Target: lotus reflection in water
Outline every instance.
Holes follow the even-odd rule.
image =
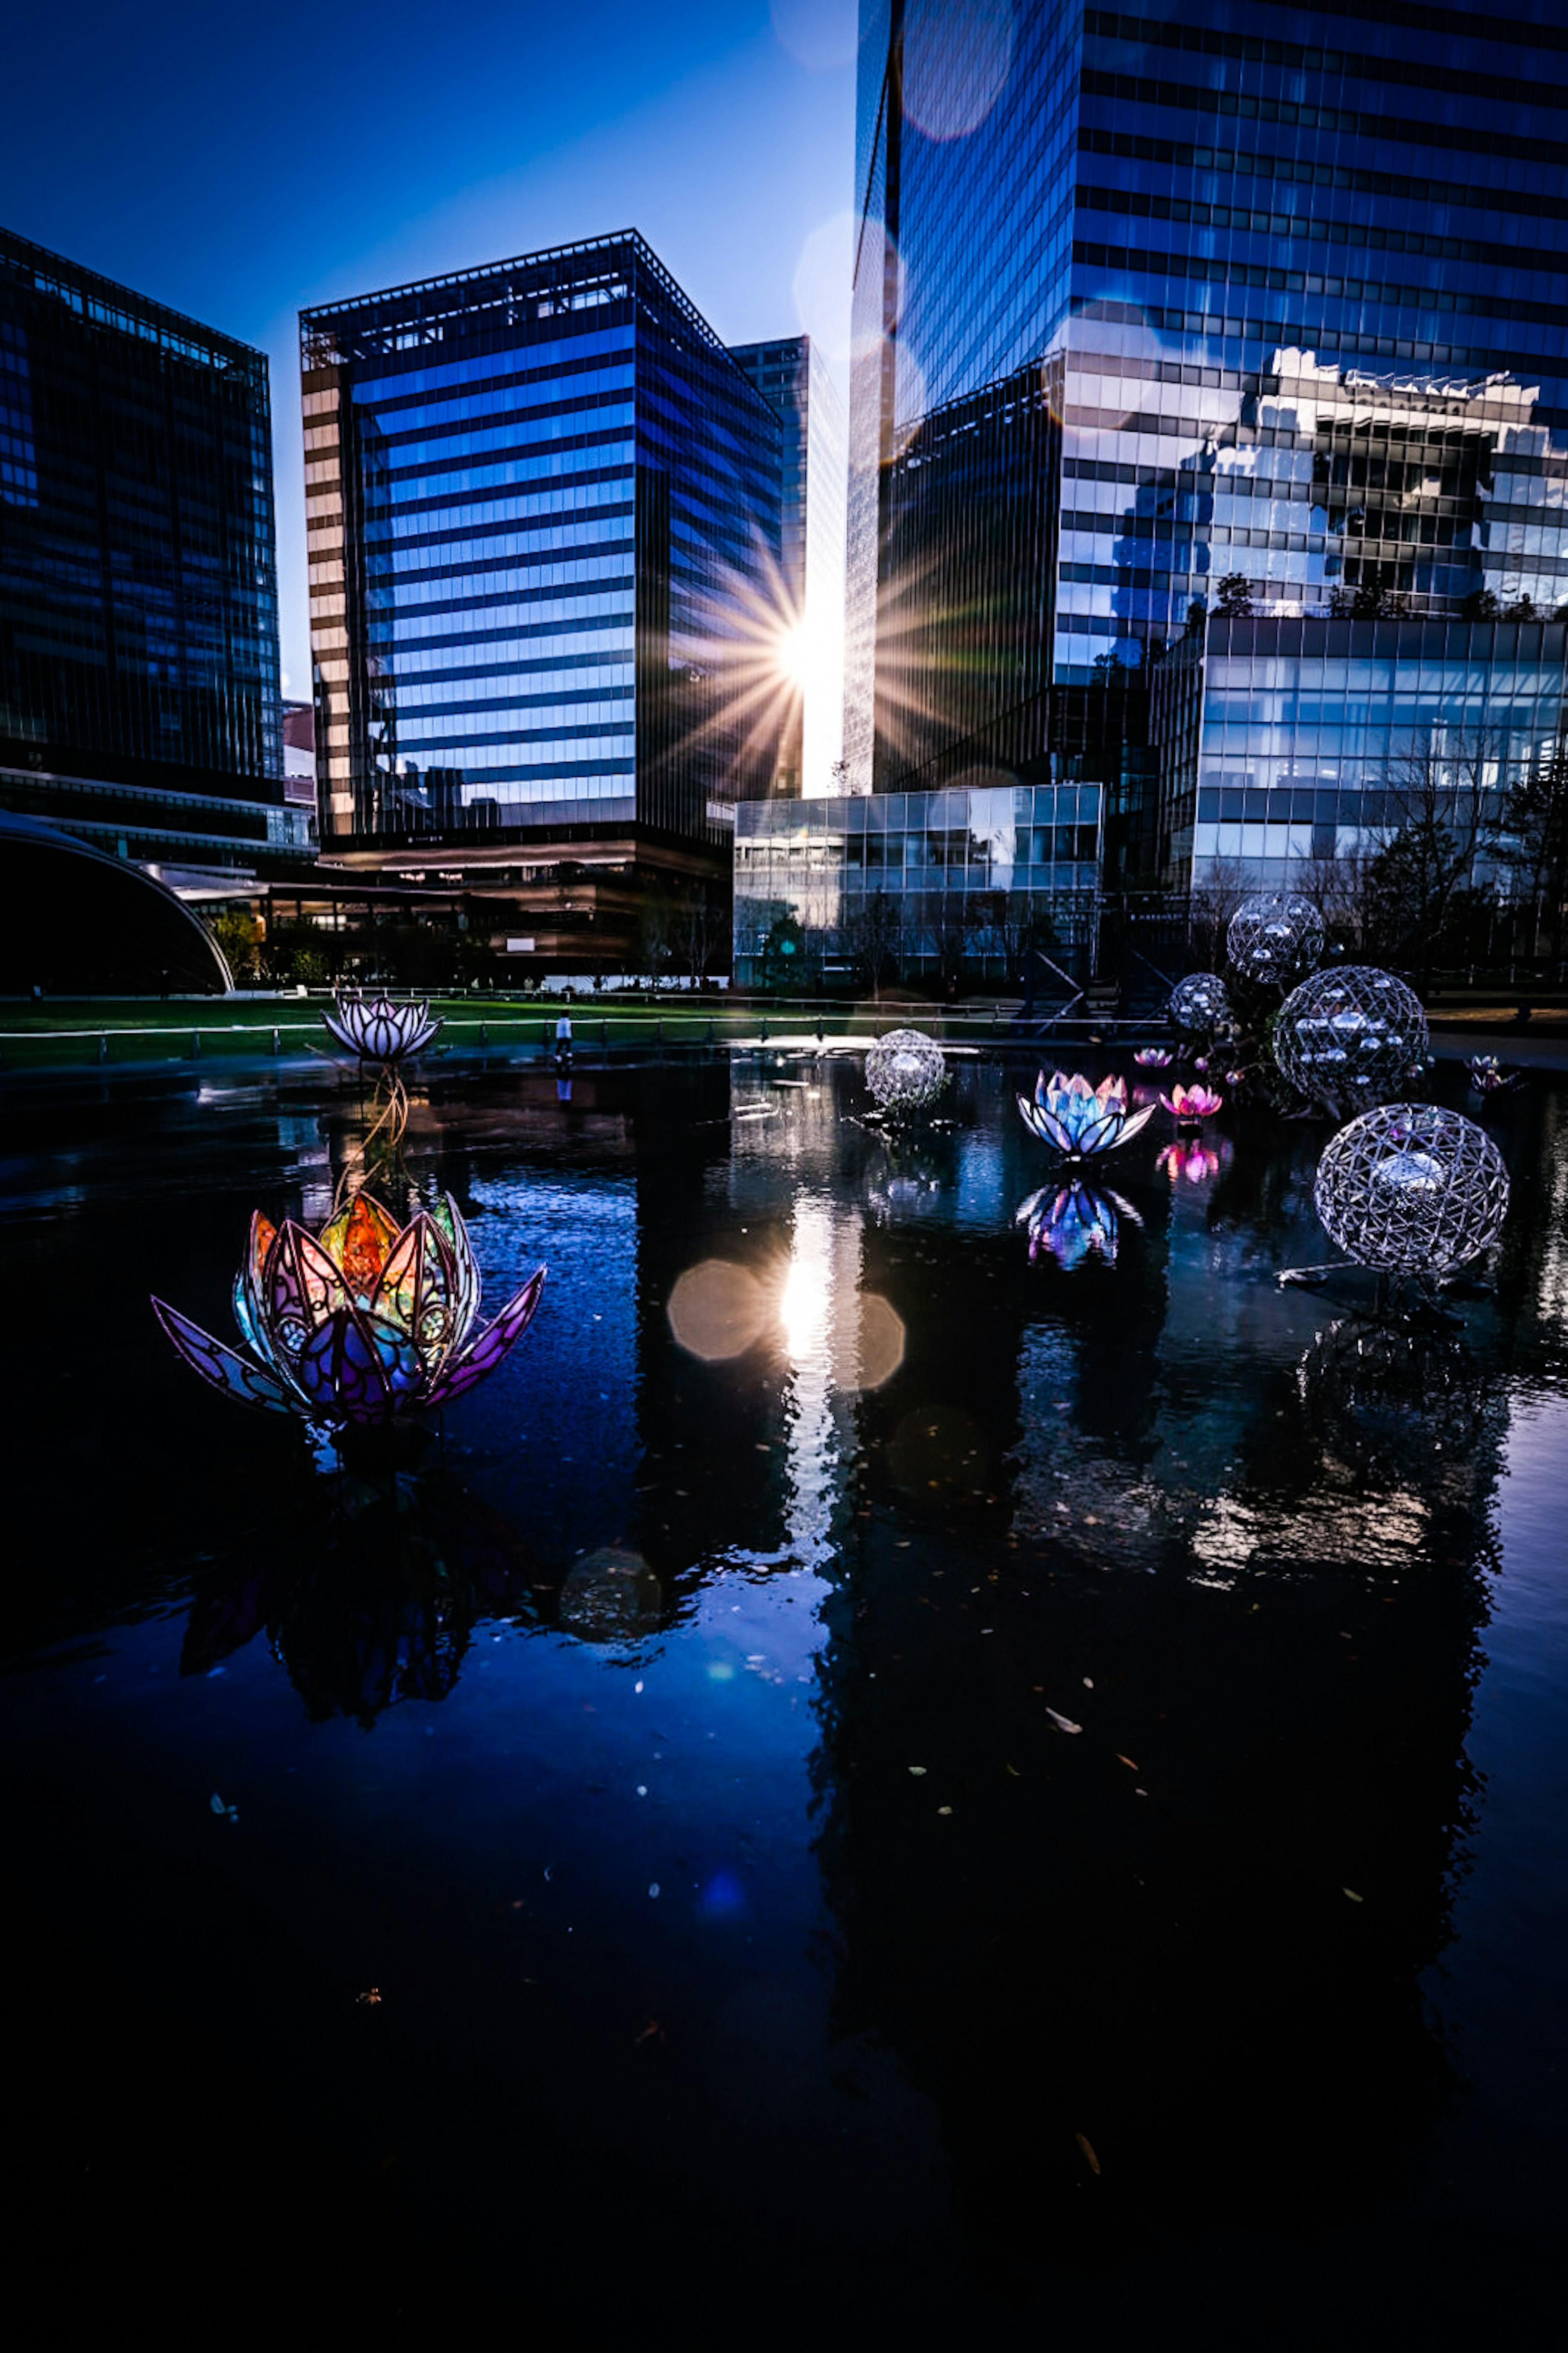
[[[1197,1185],[1210,1181],[1228,1165],[1233,1148],[1225,1140],[1215,1145],[1197,1136],[1180,1138],[1160,1154],[1157,1165],[1173,1184],[1184,1181]]]
[[[1120,1213],[1135,1224],[1142,1223],[1133,1208],[1116,1195],[1100,1191],[1075,1178],[1058,1187],[1046,1187],[1027,1198],[1016,1212],[1016,1222],[1027,1226],[1030,1261],[1046,1255],[1066,1271],[1071,1271],[1092,1257],[1107,1266],[1116,1263]]]
[[[258,1212],[253,1216],[247,1251],[234,1288],[235,1317],[251,1358],[218,1342],[155,1296],[152,1305],[174,1345],[205,1380],[238,1401],[335,1430],[390,1426],[465,1395],[500,1364],[533,1319],[546,1275],[542,1266],[485,1328],[473,1335],[481,1283],[463,1219],[447,1195],[401,1229],[384,1208],[363,1190],[314,1236],[289,1219],[277,1227]]]
[[[1056,1072],[1047,1085],[1043,1071],[1038,1077],[1033,1103],[1022,1095],[1016,1097],[1019,1112],[1033,1134],[1067,1158],[1079,1159],[1108,1153],[1132,1138],[1152,1115],[1152,1106],[1134,1112],[1130,1111],[1125,1080],[1110,1076],[1093,1089],[1082,1075]]]

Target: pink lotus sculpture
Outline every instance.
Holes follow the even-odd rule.
[[[1135,1050],[1134,1060],[1140,1067],[1152,1069],[1164,1069],[1171,1065],[1174,1056],[1170,1050],[1158,1047],[1148,1047]]]
[[[1153,1107],[1130,1113],[1125,1080],[1110,1076],[1093,1089],[1080,1073],[1068,1078],[1058,1071],[1047,1084],[1043,1071],[1038,1077],[1033,1103],[1020,1094],[1016,1099],[1021,1115],[1035,1135],[1068,1158],[1078,1159],[1104,1154],[1131,1139],[1152,1116]]]
[[[331,1428],[387,1426],[458,1398],[496,1368],[526,1329],[538,1306],[546,1274],[542,1266],[483,1329],[473,1335],[481,1282],[461,1214],[445,1194],[401,1229],[380,1204],[363,1190],[314,1236],[289,1219],[277,1227],[258,1212],[253,1215],[247,1257],[234,1285],[234,1316],[254,1361],[215,1339],[155,1296],[153,1309],[179,1353],[209,1384],[237,1401]]]
[[[1195,1125],[1217,1113],[1223,1106],[1224,1097],[1207,1085],[1198,1085],[1189,1089],[1177,1082],[1169,1096],[1162,1093],[1160,1101],[1182,1126]]]

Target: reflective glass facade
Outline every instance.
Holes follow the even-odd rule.
[[[1427,780],[1466,800],[1479,791],[1497,817],[1509,792],[1559,760],[1568,658],[1568,623],[1474,623],[1463,619],[1352,621],[1309,619],[1215,620],[1209,626],[1195,778],[1173,791],[1168,814],[1169,862],[1201,885],[1220,867],[1264,884],[1281,885],[1303,869],[1371,851],[1397,830],[1412,797]]]
[[[851,389],[847,745],[854,787],[943,783],[976,760],[1025,776],[1095,772],[1127,806],[1122,876],[1157,852],[1148,727],[1159,694],[1125,696],[1119,744],[1095,694],[1112,663],[1142,685],[1183,645],[1192,609],[1239,599],[1279,620],[1358,612],[1454,618],[1568,601],[1568,27],[1557,0],[1523,0],[1501,16],[1399,0],[1317,9],[1258,0],[1152,0],[1135,12],[1026,0],[1008,11],[946,11],[933,0],[868,0],[862,10],[855,370]]]
[[[773,612],[779,553],[779,421],[640,238],[628,233],[302,313],[301,353],[318,754],[325,846],[349,850],[394,847],[419,835],[454,849],[637,822],[693,841],[727,839],[734,799],[768,786],[774,744],[754,691],[760,617]]]
[[[28,776],[29,807],[114,846],[132,835],[223,852],[226,838],[296,839],[293,820],[271,827],[267,809],[282,799],[281,720],[268,369],[264,355],[7,233],[0,232],[0,768]],[[244,821],[215,821],[233,802],[251,803]],[[96,823],[88,799],[94,792],[107,815]],[[0,789],[13,807],[21,787]]]
[[[1097,786],[1023,787],[998,784],[920,793],[840,797],[798,805],[775,800],[739,808],[735,846],[734,950],[737,980],[755,979],[769,932],[781,916],[800,923],[813,955],[830,974],[852,967],[877,920],[868,910],[879,897],[897,908],[892,926],[879,932],[879,943],[906,974],[955,961],[950,952],[962,942],[963,963],[983,965],[1007,962],[997,927],[1035,925],[1067,953],[1092,944],[1104,806]]]
[[[784,796],[826,796],[838,788],[834,768],[841,754],[845,540],[845,423],[842,401],[825,364],[806,335],[732,348],[732,358],[779,413],[781,423],[781,568],[783,595],[795,633],[797,698],[781,738],[773,790]]]

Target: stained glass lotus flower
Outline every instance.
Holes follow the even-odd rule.
[[[500,1363],[534,1317],[546,1275],[542,1266],[489,1324],[475,1333],[481,1283],[465,1225],[455,1203],[445,1194],[401,1229],[381,1204],[362,1190],[315,1235],[288,1219],[277,1227],[258,1212],[253,1216],[247,1250],[234,1287],[234,1313],[248,1357],[218,1342],[155,1296],[152,1304],[164,1330],[185,1361],[215,1388],[241,1402],[330,1428],[385,1427],[452,1401],[473,1388]]]
[[[1160,1047],[1147,1047],[1135,1050],[1134,1061],[1142,1068],[1162,1069],[1169,1067],[1174,1058],[1170,1050]]]
[[[332,1011],[322,1011],[323,1025],[337,1041],[363,1060],[390,1066],[415,1053],[427,1044],[443,1025],[440,1018],[430,1017],[428,1000],[413,1000],[398,1005],[384,994],[367,997],[359,990],[335,992]]]
[[[1058,1071],[1047,1084],[1043,1071],[1038,1077],[1033,1102],[1021,1095],[1016,1099],[1021,1115],[1035,1135],[1068,1158],[1078,1159],[1104,1154],[1130,1140],[1152,1116],[1153,1106],[1134,1112],[1130,1111],[1125,1080],[1110,1076],[1093,1089],[1080,1073],[1068,1078]]]
[[[1162,1093],[1160,1101],[1182,1125],[1194,1125],[1217,1113],[1223,1106],[1224,1098],[1215,1091],[1203,1084],[1188,1089],[1177,1082],[1169,1097]]]

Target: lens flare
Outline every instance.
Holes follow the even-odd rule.
[[[666,1310],[675,1339],[689,1353],[709,1362],[726,1362],[743,1354],[755,1344],[769,1321],[767,1303],[762,1287],[748,1269],[731,1261],[710,1259],[685,1271],[676,1282]]]

